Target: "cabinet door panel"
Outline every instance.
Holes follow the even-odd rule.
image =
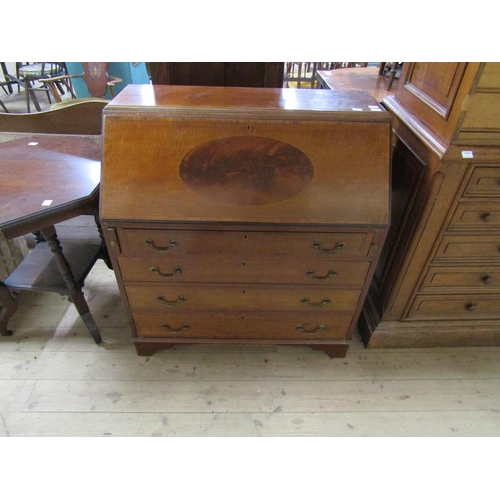
[[[414,63],[405,86],[423,101],[427,105],[444,117],[447,117],[452,107],[462,78],[466,67],[466,63],[452,62],[443,63],[423,62]]]

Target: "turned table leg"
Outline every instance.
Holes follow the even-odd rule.
[[[93,317],[90,311],[82,290],[76,282],[69,263],[63,254],[62,247],[57,237],[57,234],[54,225],[40,231],[47,242],[56,260],[58,268],[65,283],[68,290],[69,299],[75,306],[96,344],[102,343],[102,339],[100,333]]]

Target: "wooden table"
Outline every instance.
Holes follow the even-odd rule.
[[[90,312],[82,291],[83,281],[98,258],[104,255],[105,248],[103,244],[83,240],[63,242],[61,247],[54,225],[80,215],[97,214],[100,176],[101,145],[96,137],[46,135],[42,136],[31,136],[7,142],[0,143],[0,243],[33,232],[39,232],[41,240],[20,265],[4,282],[0,282],[0,335],[13,334],[6,326],[17,308],[17,304],[8,290],[39,290],[54,291],[67,296],[75,305],[96,343],[101,342],[100,333]]]
[[[393,84],[391,89],[387,91],[388,79],[383,76],[379,76],[378,68],[374,67],[369,67],[365,68],[350,68],[331,70],[328,71],[322,70],[316,72],[316,77],[318,81],[318,88],[343,91],[360,90],[368,91],[378,102],[382,102],[385,97],[395,94],[397,89],[397,81]]]

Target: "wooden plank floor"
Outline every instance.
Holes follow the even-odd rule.
[[[9,325],[16,332],[12,337],[0,337],[0,436],[500,436],[500,348],[455,348],[391,350],[365,350],[357,336],[345,359],[331,359],[323,353],[304,348],[286,347],[271,348],[182,346],[147,357],[139,357],[130,341],[131,335],[113,273],[100,261],[88,277],[84,291],[104,340],[102,346],[95,345],[72,305],[57,294],[25,292],[18,297],[20,307]],[[84,228],[80,219],[76,228],[69,222],[59,231],[80,234],[91,229],[92,221]]]

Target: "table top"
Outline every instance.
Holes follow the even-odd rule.
[[[0,143],[0,230],[6,239],[17,237],[43,228],[82,214],[95,203],[99,190],[101,159],[101,146],[98,138],[78,136],[38,135]]]
[[[391,89],[387,91],[388,79],[378,74],[378,68],[374,67],[368,67],[366,68],[346,68],[331,70],[321,70],[317,71],[317,76],[318,80],[331,90],[352,91],[368,91],[378,102],[382,102],[385,97],[395,94],[398,86],[398,80],[394,81]]]

